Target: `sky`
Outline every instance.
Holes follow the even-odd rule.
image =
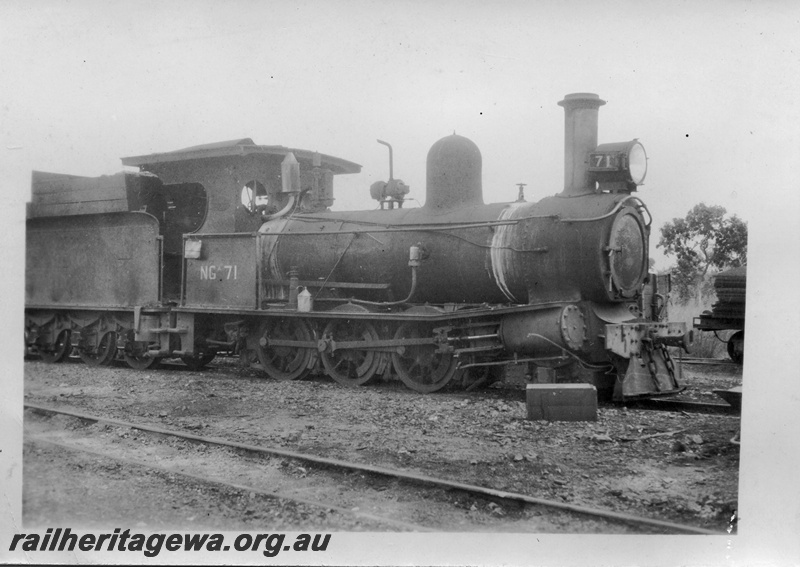
[[[514,201],[517,183],[525,183],[529,201],[553,194],[563,189],[563,109],[555,104],[570,92],[595,92],[608,103],[600,109],[599,142],[640,139],[648,153],[648,175],[639,193],[654,215],[653,255],[662,269],[670,262],[655,251],[660,225],[684,214],[696,203],[717,204],[749,221],[768,191],[778,191],[790,182],[789,163],[774,160],[798,142],[789,118],[799,107],[791,83],[798,70],[797,10],[788,2],[587,2],[580,1],[510,2],[229,1],[112,3],[97,1],[6,2],[0,2],[3,17],[2,102],[0,122],[12,200],[29,200],[31,169],[94,176],[122,170],[119,158],[238,138],[320,151],[362,164],[362,173],[336,179],[336,210],[374,208],[367,189],[373,181],[388,178],[388,151],[375,140],[384,139],[394,146],[394,173],[411,187],[410,198],[424,203],[426,154],[433,142],[454,132],[472,139],[482,151],[485,201]]]
[[[7,253],[24,247],[24,203],[30,199],[30,170],[97,176],[122,171],[120,158],[245,137],[258,142],[319,151],[362,164],[361,174],[336,178],[336,210],[370,209],[369,184],[388,177],[388,151],[375,140],[386,140],[394,147],[394,175],[411,186],[410,198],[424,203],[426,154],[434,141],[455,132],[474,141],[482,152],[485,202],[514,201],[518,183],[525,183],[529,202],[562,190],[564,114],[557,102],[570,92],[593,92],[606,101],[599,115],[599,143],[640,139],[648,153],[648,174],[638,194],[655,218],[650,250],[660,270],[671,264],[655,248],[660,226],[700,203],[719,205],[748,222],[750,230],[750,293],[759,301],[752,320],[770,318],[770,331],[748,340],[766,352],[796,350],[792,333],[773,333],[785,316],[786,328],[794,327],[792,281],[798,281],[800,133],[800,2],[785,0],[630,1],[626,0],[460,1],[210,1],[0,0],[0,193],[4,198],[0,229]],[[759,375],[773,362],[760,360]]]

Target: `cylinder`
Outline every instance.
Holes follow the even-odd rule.
[[[564,195],[576,195],[594,191],[594,180],[590,177],[588,167],[588,159],[589,153],[596,149],[598,141],[598,108],[606,103],[597,94],[589,93],[573,93],[565,96],[564,100],[557,103],[565,109],[565,180]]]
[[[500,330],[500,336],[503,344],[509,351],[520,354],[536,356],[556,356],[561,354],[563,350],[582,351],[587,340],[585,315],[577,305],[566,305],[545,310],[514,314],[504,318]]]

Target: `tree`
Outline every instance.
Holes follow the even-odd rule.
[[[677,256],[677,264],[673,271],[673,282],[681,300],[685,301],[693,297],[702,287],[710,268],[721,270],[745,265],[747,260],[747,224],[735,215],[725,218],[726,208],[719,206],[709,206],[701,203],[694,206],[687,214],[685,218],[675,218],[661,227],[661,238],[657,246],[664,248],[665,254]]]

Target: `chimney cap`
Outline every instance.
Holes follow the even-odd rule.
[[[564,99],[558,102],[557,104],[563,107],[576,108],[598,108],[607,103],[594,93],[573,93],[565,95]]]

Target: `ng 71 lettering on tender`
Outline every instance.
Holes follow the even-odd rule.
[[[200,266],[200,280],[234,280],[238,279],[238,265],[224,265],[218,266],[209,264]]]

